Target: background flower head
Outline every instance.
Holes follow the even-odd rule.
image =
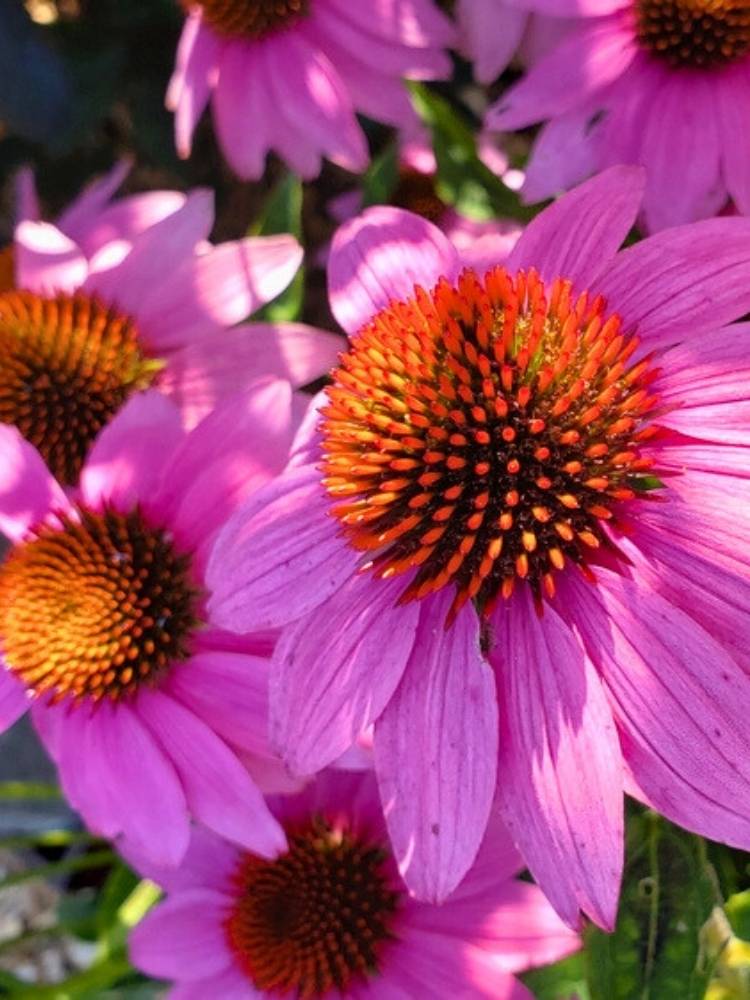
[[[715,215],[730,197],[744,214],[750,211],[750,145],[750,25],[742,4],[664,3],[659,0],[591,0],[583,3],[553,0],[527,6],[560,16],[577,15],[579,20],[552,51],[535,61],[524,78],[501,97],[488,114],[487,126],[499,130],[515,129],[540,121],[547,122],[536,142],[527,176],[526,195],[530,201],[546,198],[598,170],[619,163],[643,164],[648,171],[642,218],[650,231]]]
[[[440,79],[450,74],[450,59],[443,49],[453,41],[452,25],[431,0],[382,0],[367,4],[352,4],[344,0],[291,0],[287,3],[201,0],[186,0],[187,18],[167,96],[167,106],[175,112],[176,143],[180,155],[189,156],[194,127],[211,98],[219,141],[232,168],[241,176],[251,178],[262,176],[267,152],[273,149],[304,179],[317,176],[323,156],[354,172],[364,171],[368,161],[367,143],[355,116],[355,110],[391,125],[410,123],[415,117],[402,79]]]
[[[750,689],[747,673],[747,498],[744,376],[749,342],[745,325],[725,327],[749,308],[750,223],[725,218],[674,230],[617,253],[640,207],[644,177],[638,169],[616,168],[583,185],[544,212],[525,230],[503,269],[459,275],[458,254],[439,229],[393,208],[371,208],[337,233],[328,270],[333,309],[352,341],[333,378],[308,455],[239,509],[217,538],[208,571],[219,621],[238,630],[287,624],[276,650],[271,699],[272,735],[292,769],[308,774],[335,758],[374,721],[375,764],[391,838],[405,881],[421,899],[445,899],[473,862],[497,784],[504,817],[535,877],[564,918],[574,924],[580,907],[605,928],[614,923],[622,856],[622,787],[690,829],[739,846],[750,843],[744,723]]]
[[[297,796],[272,799],[271,806],[287,834],[289,848],[270,861],[242,851],[197,828],[181,869],[164,873],[147,866],[141,870],[166,888],[167,897],[130,936],[133,963],[152,975],[176,982],[170,996],[196,1000],[214,992],[237,1000],[286,995],[333,998],[377,998],[389,992],[404,997],[456,995],[509,1000],[526,1000],[532,996],[512,974],[568,955],[579,947],[579,940],[561,923],[537,887],[512,879],[521,863],[500,821],[494,816],[476,862],[460,890],[439,908],[409,897],[389,849],[375,782],[370,774],[346,776],[327,772]]]
[[[246,386],[258,375],[275,374],[301,385],[320,375],[336,356],[339,338],[301,323],[240,323],[287,287],[301,264],[302,249],[292,236],[253,237],[214,246],[207,241],[213,221],[213,198],[208,191],[150,193],[108,203],[123,174],[120,168],[89,191],[60,221],[60,225],[26,219],[19,224],[12,249],[14,287],[0,292],[0,422],[15,425],[44,456],[55,476],[66,485],[74,484],[94,438],[134,393],[153,386],[177,402],[188,425],[194,425],[222,398]],[[25,210],[33,212],[33,195],[26,193]]]
[[[216,627],[206,605],[205,565],[210,545],[219,527],[239,503],[284,466],[292,439],[291,391],[287,383],[266,380],[227,400],[188,434],[182,429],[178,409],[160,394],[150,391],[132,399],[97,438],[84,466],[78,490],[65,494],[36,451],[13,427],[0,426],[0,530],[14,543],[0,570],[0,723],[5,729],[30,707],[36,728],[58,768],[67,797],[95,831],[110,838],[119,837],[162,864],[177,864],[187,848],[190,816],[266,857],[285,845],[283,832],[269,813],[250,771],[265,785],[281,775],[266,741],[268,658],[274,638],[266,633],[233,636]]]

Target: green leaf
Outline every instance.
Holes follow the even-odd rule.
[[[581,951],[555,964],[531,971],[521,977],[526,986],[531,990],[537,1000],[586,1000],[590,1000],[585,974],[584,957]]]
[[[300,179],[292,173],[288,173],[276,186],[269,197],[258,221],[250,230],[249,235],[260,235],[291,234],[301,242],[303,238],[302,221],[303,189]],[[287,322],[297,320],[301,315],[304,297],[304,266],[297,273],[289,287],[272,302],[265,306],[258,314],[258,319],[270,322]]]
[[[728,899],[725,905],[725,910],[735,934],[739,937],[746,941],[750,941],[750,890],[746,890],[735,894]]]
[[[718,899],[715,874],[706,857],[705,843],[699,838],[680,830],[650,811],[632,815],[628,825],[628,852],[617,926],[611,936],[591,926],[585,933],[587,972],[591,1000],[702,1000],[711,976],[701,953],[700,932]]]
[[[629,484],[636,490],[640,492],[646,492],[658,489],[663,489],[665,485],[657,476],[643,476],[629,480]]]
[[[437,164],[437,194],[445,201],[466,217],[481,221],[503,217],[527,222],[539,211],[522,205],[516,193],[510,190],[479,158],[473,132],[467,123],[458,115],[449,102],[421,84],[409,83],[413,104],[421,119],[431,132]]]
[[[14,800],[35,799],[62,799],[62,794],[58,786],[51,784],[36,782],[12,781],[0,782],[0,799]]]
[[[379,204],[387,204],[397,186],[399,178],[398,151],[396,143],[392,142],[373,160],[362,181],[363,207]]]
[[[0,880],[0,891],[37,878],[50,878],[61,875],[107,866],[113,863],[116,859],[116,855],[110,850],[101,850],[77,856],[65,858],[61,860],[11,873]]]

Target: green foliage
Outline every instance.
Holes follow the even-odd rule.
[[[387,204],[397,185],[399,177],[398,150],[396,141],[390,143],[374,158],[362,181],[363,201],[363,207],[379,204]]]
[[[591,1000],[586,981],[584,954],[580,952],[558,963],[527,973],[522,978],[537,1000]]]
[[[440,197],[463,215],[479,221],[503,217],[526,221],[539,212],[522,205],[516,193],[512,191],[479,159],[474,134],[469,126],[445,99],[423,85],[412,83],[410,88],[415,109],[431,133],[438,171],[437,190]]]
[[[302,216],[303,200],[303,185],[297,176],[289,172],[278,183],[268,198],[258,221],[251,229],[249,235],[272,235],[285,233],[293,235],[301,242],[303,238]],[[258,314],[258,318],[270,322],[287,322],[297,320],[301,315],[304,298],[304,265],[298,272],[288,288]]]
[[[630,817],[627,834],[628,853],[617,927],[612,936],[592,927],[585,934],[587,977],[591,1000],[702,1000],[710,978],[709,964],[700,953],[699,938],[701,929],[719,899],[715,873],[706,857],[705,844],[701,839],[682,831],[649,811]]]

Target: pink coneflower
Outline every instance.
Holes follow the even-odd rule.
[[[184,196],[168,193],[148,202],[151,211],[164,217],[143,228],[143,203],[128,200],[97,212],[78,212],[77,226],[68,218],[62,222],[84,240],[82,247],[51,223],[24,221],[17,228],[13,252],[15,287],[0,292],[0,421],[17,426],[44,457],[54,475],[65,485],[74,485],[94,437],[134,393],[152,385],[173,398],[188,425],[194,425],[220,399],[265,373],[287,377],[297,386],[317,377],[335,360],[340,338],[301,324],[238,324],[287,287],[301,263],[302,249],[291,236],[249,238],[214,246],[206,242],[214,219],[211,193],[199,190]],[[131,225],[114,228],[114,222],[127,218]]]
[[[355,116],[355,110],[391,125],[409,124],[415,117],[402,79],[440,79],[450,76],[451,62],[444,48],[453,42],[453,27],[431,0],[383,0],[377,3],[354,3],[342,0],[180,0],[189,14],[178,49],[176,66],[167,95],[167,106],[175,112],[176,143],[180,156],[188,157],[196,124],[212,95],[214,118],[220,144],[232,168],[241,176],[255,179],[263,174],[267,152],[274,149],[303,179],[317,176],[324,156],[347,169],[360,173],[369,163],[366,140]]]
[[[750,18],[744,5],[726,0],[590,0],[572,5],[568,0],[521,0],[522,5],[552,13],[580,15],[577,27],[490,110],[486,124],[496,130],[514,129],[541,121],[548,122],[538,138],[531,161],[528,200],[544,198],[602,168],[617,163],[641,164],[649,170],[642,215],[650,231],[715,215],[730,196],[742,212],[750,214]]]
[[[45,745],[58,766],[65,794],[92,827],[106,837],[124,836],[129,844],[164,864],[177,864],[187,848],[190,816],[266,857],[285,847],[284,833],[268,810],[247,768],[267,774],[272,755],[267,746],[267,663],[272,637],[264,634],[233,636],[218,629],[206,607],[205,560],[217,530],[242,500],[277,473],[287,460],[292,435],[291,391],[287,383],[265,380],[220,405],[188,435],[182,430],[179,413],[171,401],[153,391],[135,396],[98,436],[83,467],[78,491],[65,493],[38,453],[15,428],[0,425],[0,530],[13,544],[0,572],[0,725],[4,730],[28,708]]]
[[[459,890],[441,907],[418,902],[408,895],[389,848],[375,783],[371,775],[348,776],[326,772],[298,796],[272,799],[270,805],[287,834],[289,848],[271,861],[240,850],[197,828],[183,866],[176,872],[143,871],[165,887],[167,896],[130,935],[130,954],[135,966],[156,977],[177,982],[168,996],[176,1000],[205,1000],[208,996],[244,1000],[286,996],[348,1000],[371,998],[466,997],[499,1000],[531,1000],[531,995],[512,974],[565,957],[580,948],[580,940],[561,923],[537,887],[511,878],[522,865],[503,826],[494,816],[475,864]]]
[[[328,271],[333,311],[353,339],[333,377],[308,465],[299,462],[239,509],[219,535],[207,570],[217,619],[238,630],[285,624],[271,681],[271,735],[294,771],[308,773],[334,759],[373,721],[375,763],[393,848],[406,883],[421,899],[443,900],[471,867],[497,785],[503,814],[530,869],[561,915],[573,924],[580,907],[605,928],[613,925],[622,866],[622,787],[691,829],[738,846],[750,846],[749,638],[747,416],[750,328],[723,326],[750,309],[750,220],[716,219],[658,235],[618,254],[641,203],[642,170],[623,167],[603,173],[543,212],[527,227],[505,265],[484,276],[461,270],[455,249],[434,225],[391,207],[372,208],[338,230]]]

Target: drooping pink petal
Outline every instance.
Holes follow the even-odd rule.
[[[494,675],[479,646],[479,622],[472,606],[461,611],[450,629],[444,626],[453,595],[448,593],[422,603],[417,636],[401,683],[375,726],[375,762],[386,821],[401,875],[417,898],[440,903],[455,889],[474,861],[486,830],[495,789],[498,739],[498,717]]]
[[[330,503],[320,483],[320,473],[315,466],[308,465],[290,471],[256,492],[227,522],[217,536],[206,571],[206,581],[211,591],[208,607],[213,623],[240,633],[281,626],[310,612],[338,590],[355,571],[358,556],[340,536],[338,526],[329,514]]]
[[[727,67],[716,82],[714,113],[719,134],[723,173],[730,196],[743,215],[750,214],[750,172],[747,167],[750,157],[750,104],[737,96],[750,90],[750,73],[746,61],[742,61]]]
[[[564,921],[573,927],[577,924],[579,907],[604,928],[614,927],[623,858],[623,801],[620,751],[612,715],[596,671],[572,632],[550,606],[539,618],[528,595],[519,593],[511,605],[502,608],[494,617],[498,645],[493,657],[497,671],[501,724],[498,792],[504,817],[534,877]]]
[[[371,0],[369,4],[352,6],[345,0],[329,0],[329,5],[343,17],[348,19],[370,34],[397,44],[416,49],[434,47],[448,47],[455,41],[455,31],[449,19],[434,5],[418,0]]]
[[[296,273],[302,260],[302,249],[292,236],[252,237],[219,245],[202,254],[189,256],[155,286],[139,305],[138,317],[145,332],[159,351],[169,351],[247,319],[250,315],[285,289]]]
[[[642,199],[645,176],[641,168],[621,166],[612,168],[585,182],[542,212],[527,226],[509,257],[507,266],[511,270],[535,268],[546,282],[562,276],[573,281],[578,292],[588,289],[611,262],[634,222]]]
[[[167,107],[175,112],[175,143],[178,155],[185,160],[190,156],[194,130],[207,104],[218,73],[219,62],[224,50],[223,42],[209,29],[204,26],[200,17],[193,14],[187,18],[178,49],[175,70],[168,89],[166,101]]]
[[[626,70],[637,52],[635,38],[628,22],[617,15],[584,22],[567,36],[544,57],[488,111],[484,125],[494,131],[509,131],[572,111],[583,100],[614,81]]]
[[[80,238],[107,207],[113,197],[122,184],[132,168],[132,162],[125,158],[116,162],[108,172],[87,186],[84,190],[60,215],[57,220],[57,227],[72,240],[80,245]]]
[[[88,224],[80,223],[76,241],[89,258],[94,257],[108,242],[119,241],[129,249],[140,235],[152,226],[178,211],[184,206],[186,196],[182,192],[165,190],[161,191],[155,190],[139,194],[121,198],[92,218]]]
[[[353,576],[318,608],[283,631],[275,652],[270,694],[272,740],[294,773],[313,774],[339,757],[381,713],[397,687],[412,648],[418,619],[418,608],[414,604],[395,606],[404,584],[401,580],[379,581],[365,574]]]
[[[166,286],[170,287],[175,273],[179,273],[181,263],[194,258],[198,246],[207,239],[214,222],[214,200],[212,191],[197,188],[188,194],[182,207],[142,233],[122,261],[113,266],[91,273],[86,283],[86,289],[97,293],[106,300],[140,320],[142,307],[150,296],[158,296]],[[169,261],[170,266],[166,271],[157,265],[157,261]],[[142,328],[141,333],[151,334],[150,330]],[[153,347],[161,348],[161,344],[153,342]]]
[[[90,452],[80,478],[81,495],[87,504],[97,508],[107,501],[121,510],[127,511],[140,500],[148,502],[162,475],[165,462],[184,437],[178,409],[159,392],[151,391],[136,394],[98,435]]]
[[[229,947],[224,925],[232,904],[231,898],[221,893],[205,888],[183,891],[162,902],[145,916],[129,936],[129,949],[134,963],[143,971],[157,978],[174,979],[190,981],[221,974],[233,964],[233,956]]]
[[[478,82],[486,84],[492,83],[507,66],[519,46],[529,15],[527,10],[504,4],[498,4],[493,0],[458,0],[456,14],[462,37],[461,48],[465,55],[473,61],[474,74]]]
[[[597,291],[606,297],[610,308],[621,316],[626,328],[634,327],[648,349],[661,348],[703,335],[739,318],[750,310],[750,284],[746,281],[750,262],[750,220],[742,218],[721,218],[701,221],[661,232],[621,252],[597,283]]]
[[[675,822],[708,837],[745,849],[750,845],[750,766],[746,749],[747,720],[750,709],[750,678],[705,631],[686,614],[655,593],[602,569],[597,589],[573,580],[576,591],[576,626],[603,677],[620,731],[623,754],[647,802]]]
[[[64,787],[72,803],[95,828],[108,837],[122,833],[144,854],[150,857],[158,864],[174,866],[180,863],[187,849],[189,836],[188,814],[184,794],[174,769],[155,739],[139,718],[140,712],[129,705],[103,702],[93,708],[87,705],[69,708],[62,727],[59,766]]]
[[[30,702],[26,687],[11,674],[0,658],[0,732],[7,730],[30,708]]]
[[[251,753],[268,756],[270,752],[268,737],[268,695],[269,661],[265,658],[245,654],[218,651],[195,653],[186,664],[173,668],[164,688],[173,697],[210,726],[224,740]]]
[[[284,117],[330,159],[345,169],[358,173],[366,169],[368,161],[368,150],[364,135],[357,122],[347,89],[336,68],[322,50],[306,41],[303,32],[290,32],[275,39],[270,37],[266,43],[266,58],[277,92],[288,86],[294,88],[294,99],[287,102],[284,108]],[[313,16],[321,17],[324,13],[324,8],[314,8]]]
[[[173,893],[196,889],[210,889],[229,894],[235,886],[235,878],[242,860],[242,850],[201,825],[194,825],[191,830],[189,845],[183,860],[178,868],[169,868],[155,864],[152,859],[138,854],[130,843],[124,841],[120,846],[120,852],[128,864],[143,877],[152,880],[167,892]]]
[[[84,282],[89,271],[85,257],[77,245],[51,223],[24,221],[16,227],[14,243],[14,254],[17,286],[41,294],[76,291]]]
[[[643,208],[648,230],[652,232],[717,214],[726,200],[726,188],[721,178],[719,137],[716,113],[716,90],[709,74],[676,74],[672,73],[655,94],[648,96],[647,116],[642,123],[641,155],[640,161],[648,166],[648,179]]]
[[[211,337],[202,338],[171,355],[168,367],[159,380],[160,391],[167,393],[180,407],[188,425],[192,426],[209,413],[219,401],[244,388],[257,377],[271,375],[287,380],[295,387],[304,386],[328,372],[336,364],[338,355],[345,345],[341,336],[300,323],[250,323],[221,333],[221,350]]]
[[[438,228],[420,217],[406,211],[388,206],[373,206],[339,228],[332,242],[328,274],[329,294],[332,310],[337,320],[348,333],[353,334],[393,300],[412,297],[416,283],[430,290],[442,275],[452,280],[459,270],[457,251]]]
[[[194,551],[196,567],[204,565],[215,533],[252,493],[284,468],[292,438],[290,385],[279,380],[263,379],[248,389],[224,400],[189,434],[172,454],[163,454],[161,486],[154,500],[162,510],[169,511],[170,526],[176,537]]]
[[[259,178],[264,173],[267,150],[273,145],[274,123],[275,117],[269,82],[264,71],[264,62],[255,48],[240,41],[233,41],[228,44],[222,57],[213,105],[214,122],[223,149],[233,169],[242,177],[249,179]],[[253,121],[253,128],[237,127],[242,120]]]
[[[13,541],[21,541],[26,535],[30,528],[44,521],[51,512],[69,512],[69,503],[62,489],[50,473],[38,451],[26,441],[15,427],[0,423],[0,531]]]
[[[556,196],[563,191],[568,190],[596,171],[598,148],[598,131],[594,125],[595,108],[585,106],[554,118],[542,127],[535,141],[526,170],[522,193],[524,202],[532,203]]]
[[[155,738],[172,761],[180,777],[191,814],[216,832],[264,857],[273,857],[285,848],[286,842],[283,831],[268,809],[262,796],[235,755],[223,741],[192,712],[161,691],[141,691],[137,710]]]

